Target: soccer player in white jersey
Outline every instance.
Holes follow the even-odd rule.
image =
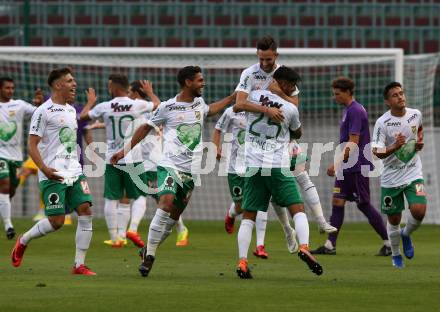
[[[141,142],[142,156],[145,172],[141,173],[141,178],[145,186],[147,186],[157,192],[157,165],[160,160],[162,152],[162,137],[160,132],[151,133]],[[150,193],[141,190],[142,194],[139,198],[134,201],[132,205],[131,218],[130,224],[126,234],[127,238],[140,247],[144,247],[144,243],[137,231],[139,224],[146,211],[146,196],[151,195],[157,202],[158,198],[154,192]],[[176,225],[177,235],[176,246],[181,247],[187,246],[189,242],[189,232],[187,228],[184,224],[181,215]],[[133,81],[130,85],[129,93],[128,96],[132,99],[144,99],[148,96],[142,91],[142,86],[140,81]],[[145,113],[143,117],[147,120],[151,119],[153,112]]]
[[[238,234],[239,261],[237,269],[237,273],[240,278],[252,278],[248,264],[247,257],[253,229],[258,211],[266,211],[271,197],[275,203],[282,207],[286,207],[292,216],[300,246],[299,247],[298,256],[308,265],[312,272],[318,275],[322,274],[322,268],[314,257],[309,253],[309,227],[302,200],[296,181],[290,169],[290,160],[289,145],[291,138],[298,139],[301,135],[301,127],[298,110],[295,106],[268,90],[256,90],[249,93],[249,100],[260,107],[260,113],[251,112],[247,113],[247,124],[245,145],[246,172],[244,189],[243,216]],[[275,72],[273,76],[282,91],[286,94],[291,94],[295,87],[295,71],[282,65]],[[269,110],[269,107],[277,107],[282,113],[285,119],[280,123],[275,123],[262,112]],[[234,108],[238,110],[247,110],[247,104],[236,103]]]
[[[122,158],[153,129],[157,131],[159,126],[163,124],[163,157],[159,163],[157,168],[159,195],[159,206],[150,224],[147,245],[141,250],[142,262],[139,268],[141,275],[147,277],[154,263],[157,248],[169,235],[172,229],[190,200],[191,194],[194,188],[194,180],[201,165],[202,147],[202,133],[205,117],[216,114],[232,102],[235,97],[235,93],[223,99],[208,106],[201,96],[205,83],[201,68],[197,66],[187,66],[179,70],[177,77],[181,90],[175,97],[161,103],[149,121],[138,128],[132,138],[131,144],[116,153],[111,159],[112,163],[116,163]]]
[[[96,96],[89,96],[94,92],[93,88],[89,94],[88,102],[81,113],[80,119],[85,120],[103,118],[106,130],[106,135],[107,143],[104,194],[105,201],[104,210],[105,217],[110,237],[112,241],[112,247],[118,248],[123,246],[127,228],[130,217],[130,205],[125,203],[119,204],[120,200],[125,196],[136,201],[142,194],[133,181],[128,171],[138,166],[142,161],[142,156],[139,149],[134,150],[118,163],[118,167],[110,164],[110,157],[118,150],[124,146],[124,142],[130,138],[135,129],[137,120],[145,113],[153,110],[158,105],[160,101],[154,93],[151,83],[147,81],[142,81],[144,91],[153,102],[149,102],[142,100],[133,100],[128,97],[129,84],[128,79],[125,75],[117,74],[109,75],[108,90],[113,98],[112,100],[100,103],[95,106]],[[121,209],[124,211],[117,211]]]
[[[225,111],[216,124],[213,136],[213,142],[217,147],[217,157],[220,161],[223,158],[226,162],[228,173],[228,183],[231,196],[233,201],[230,206],[225,218],[225,229],[227,233],[231,234],[234,230],[235,217],[243,213],[241,205],[243,199],[244,177],[246,169],[244,155],[244,145],[246,129],[246,119],[245,112],[233,112],[232,106]],[[265,233],[267,221],[267,212],[259,211],[256,217],[256,249],[253,254],[258,257],[264,259],[268,259],[268,254],[265,249],[264,242]],[[297,250],[297,244],[294,231],[291,227],[289,222],[287,221],[288,226],[285,229],[288,246],[289,251],[293,253]],[[223,151],[224,155],[222,155],[222,148],[220,143],[222,134],[233,136],[227,139],[230,141],[231,147],[229,151]]]
[[[383,94],[385,101],[389,108],[376,122],[373,134],[372,148],[375,155],[383,161],[384,168],[381,177],[381,211],[388,217],[387,231],[391,246],[393,267],[404,268],[403,258],[400,253],[400,238],[402,241],[404,254],[408,259],[412,259],[414,255],[414,248],[410,236],[421,224],[425,215],[427,202],[425,193],[421,159],[418,153],[423,147],[423,136],[422,115],[420,111],[406,106],[406,98],[402,85],[397,82],[392,82],[385,87]],[[405,196],[410,210],[406,226],[401,230],[400,226],[402,212],[405,208],[404,198]]]
[[[23,121],[30,119],[36,107],[22,100],[13,98],[15,87],[13,79],[8,77],[0,77],[0,215],[2,219],[7,239],[13,239],[15,235],[15,231],[11,219],[11,199],[15,194],[19,181],[17,177],[17,170],[21,165],[23,160],[22,147],[22,141]],[[38,105],[42,103],[42,95],[41,90],[37,90],[34,97],[34,104]]]
[[[90,275],[97,275],[84,264],[86,253],[89,247],[92,235],[92,198],[88,184],[78,159],[76,138],[77,124],[76,111],[69,103],[73,103],[76,93],[76,82],[69,68],[62,68],[51,71],[48,78],[48,83],[51,89],[51,98],[41,105],[33,114],[30,126],[29,141],[29,154],[39,169],[39,185],[45,205],[45,213],[47,217],[39,221],[28,231],[18,237],[11,256],[13,266],[17,267],[21,264],[25,250],[32,239],[44,236],[61,228],[64,223],[65,215],[75,210],[78,215],[78,222],[75,241],[76,245],[75,264],[72,270],[72,274]]]
[[[273,74],[280,65],[276,64],[276,60],[278,56],[276,43],[272,37],[267,36],[260,39],[257,43],[257,55],[259,62],[246,69],[242,72],[239,84],[236,88],[237,94],[236,102],[242,104],[244,103],[252,105],[248,100],[249,93],[254,90],[269,90],[276,94],[285,100],[297,106],[299,105],[299,91],[297,84],[300,79],[299,75],[296,75],[295,87],[292,93],[288,95],[281,91],[276,83],[273,83]],[[329,224],[324,217],[318,193],[315,186],[305,170],[295,170],[295,177],[300,187],[303,191],[305,201],[311,209],[318,223],[320,230],[329,233],[337,231],[337,229]],[[284,230],[288,244],[292,247],[289,243],[291,240],[291,227],[288,220],[286,209],[278,206],[273,203],[273,207]],[[280,121],[283,115],[275,109],[267,112],[269,117],[275,121]],[[292,170],[295,167],[296,157],[292,156]],[[262,226],[256,225],[257,232]],[[299,147],[295,144],[292,146],[296,149]],[[258,219],[257,217],[257,224],[259,224]]]

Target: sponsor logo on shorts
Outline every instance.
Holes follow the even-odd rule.
[[[417,130],[417,127],[415,126],[411,126],[411,131],[412,129],[413,134],[416,134]]]
[[[60,199],[59,195],[56,193],[50,193],[47,198],[48,200],[49,205],[46,206],[46,209],[56,209],[63,208],[63,205],[59,204],[58,204]]]
[[[341,189],[338,187],[334,187],[333,189],[333,193],[336,193],[337,194],[341,192]]]
[[[383,207],[386,211],[387,210],[392,208],[393,200],[391,196],[385,196],[383,199]]]
[[[86,180],[81,180],[80,183],[81,186],[84,194],[89,194],[91,193],[87,182]]]
[[[0,171],[4,171],[7,170],[7,164],[5,160],[0,160]]]
[[[237,197],[242,196],[242,188],[238,186],[234,186],[232,190],[232,191],[234,195],[235,196]]]

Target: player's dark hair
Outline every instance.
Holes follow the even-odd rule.
[[[187,79],[192,80],[194,79],[197,74],[202,72],[201,68],[198,66],[187,66],[181,69],[180,69],[177,75],[177,80],[181,88],[185,86],[185,82]]]
[[[127,90],[129,87],[129,82],[127,76],[126,76],[122,74],[110,74],[109,76],[109,80],[113,82],[112,83],[116,84],[123,88]]]
[[[257,41],[257,46],[256,44],[257,50],[260,50],[265,51],[271,49],[269,50],[276,51],[277,49],[277,44],[274,39],[270,36],[264,36]]]
[[[67,74],[72,74],[72,70],[70,68],[66,67],[64,68],[58,68],[54,69],[50,72],[48,77],[47,82],[50,87],[52,87],[53,82],[64,76],[69,75]]]
[[[5,77],[0,77],[0,88],[4,86],[2,85],[6,82],[10,82],[12,83],[15,81],[12,78],[4,76]]]
[[[339,77],[332,81],[332,88],[336,89],[340,89],[341,91],[346,92],[348,91],[351,94],[349,95],[353,95],[355,87],[354,81],[349,78],[345,77]]]
[[[297,85],[299,81],[301,81],[300,75],[293,69],[290,68],[285,66],[281,66],[274,72],[273,77],[276,81],[281,81],[281,80],[296,84]]]
[[[384,89],[383,91],[383,95],[384,99],[386,99],[388,98],[388,94],[391,89],[398,87],[402,88],[402,85],[398,82],[392,82],[388,84],[387,84]]]
[[[130,83],[130,88],[133,92],[137,92],[144,100],[146,97],[146,95],[142,90],[140,81],[137,80]]]

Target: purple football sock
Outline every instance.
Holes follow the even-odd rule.
[[[334,233],[329,234],[328,239],[330,240],[334,247],[336,247],[336,241],[341,228],[344,220],[344,213],[345,211],[344,206],[339,206],[333,205],[332,210],[332,214],[330,218],[330,224],[338,229],[338,231]]]
[[[381,216],[377,210],[369,203],[363,203],[357,205],[358,209],[367,217],[370,224],[382,239],[383,240],[388,240],[388,237],[385,225]]]

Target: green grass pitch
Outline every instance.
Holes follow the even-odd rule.
[[[423,225],[414,235],[415,259],[405,261],[406,267],[402,271],[391,267],[391,258],[374,257],[382,243],[367,223],[344,225],[338,244],[338,256],[319,256],[325,274],[319,277],[311,273],[296,255],[288,255],[280,226],[275,222],[269,223],[266,239],[267,250],[270,256],[268,260],[256,259],[253,255],[249,257],[254,276],[254,280],[239,280],[235,273],[237,256],[236,235],[226,235],[221,221],[215,222],[187,221],[190,232],[190,246],[182,248],[175,247],[175,233],[159,248],[154,266],[149,278],[142,278],[137,270],[140,261],[135,247],[131,245],[122,249],[112,249],[102,243],[107,234],[103,220],[95,220],[92,244],[87,257],[87,264],[99,274],[95,277],[71,276],[70,271],[74,254],[74,236],[76,226],[68,226],[56,233],[32,242],[27,250],[21,268],[13,268],[10,263],[10,252],[14,242],[0,237],[0,311],[56,311],[60,312],[75,311],[124,311],[320,311],[324,312],[335,311],[438,311],[440,304],[440,226]],[[317,247],[326,237],[317,233],[317,227],[311,224],[312,247]],[[15,220],[16,228],[20,233],[32,224],[28,219]],[[147,225],[143,222],[140,231],[145,235]]]

